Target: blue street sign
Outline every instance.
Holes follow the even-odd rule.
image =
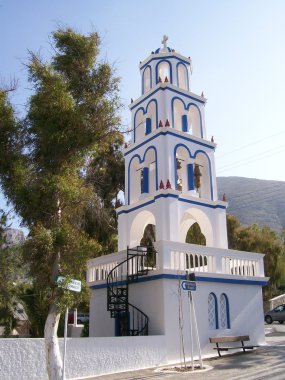
[[[181,286],[183,290],[190,291],[196,291],[196,282],[194,281],[182,281]]]

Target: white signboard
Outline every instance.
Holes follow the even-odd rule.
[[[58,276],[57,280],[58,286],[59,286],[66,289],[76,292],[81,292],[81,281],[73,279],[70,280],[70,282],[66,283],[65,284],[66,278],[62,276]]]

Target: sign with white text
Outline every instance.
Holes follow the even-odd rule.
[[[196,291],[196,282],[194,281],[182,281],[181,286],[183,290],[190,291]]]
[[[73,279],[72,279],[68,282],[66,282],[66,278],[62,276],[58,276],[57,281],[58,286],[71,291],[77,292],[81,292],[81,281]]]

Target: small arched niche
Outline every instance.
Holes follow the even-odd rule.
[[[160,76],[162,82],[166,82],[165,81],[167,77],[168,82],[172,83],[171,82],[171,66],[169,62],[167,61],[162,61],[158,63],[157,68],[157,80],[158,82]]]
[[[147,66],[144,71],[143,74],[143,93],[144,93],[148,92],[151,88],[152,87],[151,80],[151,70],[150,66]]]
[[[184,90],[188,90],[189,87],[188,82],[188,74],[186,66],[182,63],[178,63],[177,68],[177,83],[180,88]]]

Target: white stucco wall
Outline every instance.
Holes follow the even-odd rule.
[[[155,367],[166,363],[166,348],[164,336],[147,336],[145,337],[128,337],[106,338],[69,338],[67,342],[67,352],[66,373],[67,379],[73,379],[126,371],[131,370]],[[43,380],[47,379],[45,367],[44,339],[13,339],[0,339],[0,380]],[[63,339],[60,339],[61,351],[63,347]]]

